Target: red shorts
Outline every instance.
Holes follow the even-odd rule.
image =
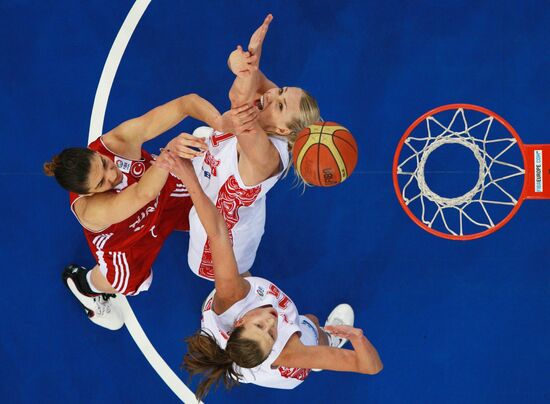
[[[104,249],[96,249],[92,251],[96,257],[100,270],[114,289],[125,295],[135,295],[148,289],[152,281],[152,266],[166,238],[175,230],[189,230],[188,214],[192,206],[191,198],[185,197],[175,201],[165,208],[157,224],[150,228],[148,232],[129,248],[117,250],[115,246],[109,247],[106,241]]]

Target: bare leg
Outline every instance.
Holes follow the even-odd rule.
[[[317,328],[318,333],[319,337],[319,345],[329,345],[328,338],[328,337],[325,331],[321,329],[318,318],[315,316],[311,314],[305,314],[304,316],[311,320],[315,325]]]
[[[250,272],[251,271],[249,271],[242,273],[241,276],[242,277],[245,278],[243,277],[248,277],[252,276]]]
[[[90,278],[94,288],[104,293],[110,293],[114,294],[118,293],[107,280],[101,272],[97,264],[92,270]]]

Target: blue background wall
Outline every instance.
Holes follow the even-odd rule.
[[[269,11],[275,16],[264,47],[263,71],[278,84],[303,86],[317,97],[324,119],[341,122],[355,134],[361,156],[352,179],[333,189],[309,189],[301,196],[288,177],[269,194],[267,227],[253,272],[277,282],[304,313],[313,313],[323,319],[336,304],[345,301],[355,306],[357,324],[378,348],[386,368],[377,377],[331,372],[314,373],[295,391],[271,390],[250,386],[210,394],[208,402],[239,403],[257,400],[379,403],[544,403],[550,398],[549,314],[550,203],[527,201],[509,224],[492,236],[472,242],[455,242],[436,238],[417,227],[398,206],[391,179],[391,162],[398,139],[414,118],[434,107],[455,101],[483,105],[508,119],[526,143],[548,143],[550,49],[547,31],[550,21],[550,7],[543,1],[334,2],[330,1],[271,2],[177,1],[152,1],[131,39],[113,85],[105,121],[106,130],[157,105],[188,92],[198,92],[223,111],[229,106],[227,95],[232,79],[224,61],[234,45],[247,43],[250,34]],[[68,197],[53,180],[41,174],[41,164],[65,147],[86,144],[91,109],[100,73],[112,43],[133,2],[129,1],[58,2],[6,1],[0,2],[0,101],[1,113],[0,183],[3,227],[0,237],[2,324],[0,328],[0,396],[3,402],[25,403],[44,402],[177,402],[175,397],[142,356],[126,331],[110,332],[90,324],[60,281],[61,270],[69,262],[94,265],[80,229],[68,208]],[[191,274],[186,265],[187,234],[177,233],[170,238],[156,264],[152,290],[130,301],[145,331],[166,361],[187,381],[187,375],[178,369],[184,352],[183,338],[198,329],[200,304],[213,285]],[[197,122],[186,121],[170,133],[193,129]],[[148,147],[153,152],[171,138],[168,134]]]

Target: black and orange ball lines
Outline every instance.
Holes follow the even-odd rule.
[[[293,160],[296,171],[305,182],[311,185],[327,187],[336,185],[346,180],[352,173],[356,165],[358,156],[357,145],[353,136],[345,127],[333,122],[316,122],[301,131],[298,135],[293,148]]]

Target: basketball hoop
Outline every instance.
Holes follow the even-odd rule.
[[[451,104],[436,108],[419,117],[406,131],[400,140],[395,153],[393,164],[393,177],[394,187],[400,204],[410,218],[423,229],[439,237],[456,240],[468,240],[484,237],[500,229],[514,216],[525,199],[550,199],[550,144],[525,145],[512,126],[500,116],[489,110],[478,106],[466,104]],[[441,196],[431,188],[426,176],[426,164],[432,152],[446,145],[456,145],[464,147],[472,153],[478,164],[477,179],[474,186],[462,195],[453,197]]]

